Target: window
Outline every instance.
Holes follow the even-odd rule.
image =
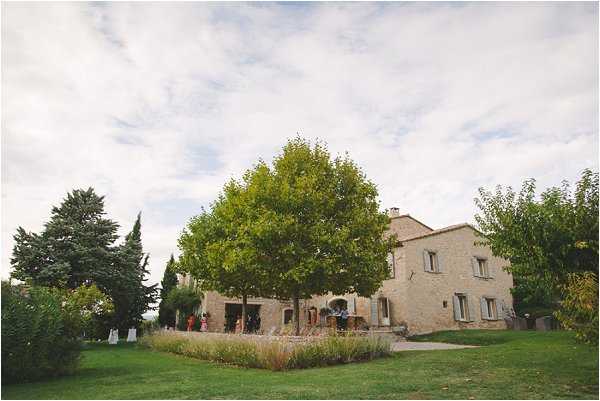
[[[473,274],[475,277],[486,278],[492,278],[488,264],[487,258],[477,257],[472,257]]]
[[[482,315],[482,319],[491,320],[498,320],[498,314],[496,300],[490,297],[483,297],[481,304]]]
[[[441,267],[439,261],[438,253],[434,251],[429,250],[425,250],[424,253],[424,267],[425,271],[429,272],[433,272],[437,273],[441,272]]]
[[[455,294],[453,298],[454,316],[455,320],[460,321],[471,321],[471,315],[469,307],[468,298],[466,294]]]
[[[477,259],[477,260],[479,276],[484,277],[489,277],[487,263],[486,259],[480,258]]]
[[[390,276],[391,278],[395,278],[395,266],[394,253],[390,252],[387,256],[387,261],[390,272]]]
[[[390,326],[390,309],[389,311],[390,305],[389,301],[387,298],[381,297],[383,298],[379,298],[379,308],[380,324],[384,326]]]
[[[285,309],[283,313],[283,324],[285,325],[292,322],[293,320],[293,310],[291,309]]]

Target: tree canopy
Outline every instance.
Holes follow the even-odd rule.
[[[45,225],[41,234],[26,232],[21,226],[17,230],[11,263],[14,269],[12,273],[12,277],[38,285],[73,289],[88,281],[93,281],[104,291],[113,279],[112,268],[116,262],[112,245],[117,238],[118,224],[104,217],[104,197],[96,195],[93,189],[73,190],[59,206],[52,207],[50,220]]]
[[[389,275],[386,258],[394,238],[383,238],[390,219],[379,211],[376,187],[347,155],[332,159],[326,147],[320,143],[312,145],[301,137],[289,141],[270,167],[262,160],[245,173],[242,180],[229,182],[209,212],[204,211],[192,220],[180,238],[179,245],[182,251],[181,267],[207,287],[236,297],[244,293],[294,300],[294,320],[299,333],[299,300],[331,292],[339,294],[354,292],[362,296],[371,296]]]
[[[124,243],[116,246],[118,224],[104,216],[104,196],[98,196],[93,188],[86,189],[76,189],[69,193],[59,206],[52,207],[50,219],[45,225],[41,233],[28,232],[20,226],[17,230],[11,263],[13,269],[11,276],[32,285],[69,289],[75,289],[83,285],[95,284],[101,292],[110,296],[114,306],[114,321],[108,323],[125,328],[138,325],[142,317],[156,297],[156,286],[148,286],[143,283],[146,281],[148,256],[143,254],[141,239],[141,215],[138,215],[132,231],[125,237]]]
[[[171,290],[177,287],[178,281],[176,273],[176,262],[172,253],[168,262],[167,262],[161,283],[160,294],[159,313],[158,317],[160,326],[174,327],[176,319],[175,316],[175,310],[168,305],[165,300]]]
[[[510,187],[505,190],[499,186],[494,193],[481,189],[476,204],[480,211],[475,218],[483,235],[484,243],[490,246],[494,254],[510,261],[508,269],[514,276],[517,292],[525,302],[540,300],[556,304],[561,298],[561,288],[568,280],[569,274],[587,272],[598,274],[598,175],[587,168],[582,174],[573,192],[568,182],[563,182],[561,187],[548,188],[536,199],[536,181],[532,179],[525,181],[520,192],[516,194]]]

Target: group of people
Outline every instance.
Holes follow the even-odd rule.
[[[259,314],[254,315],[248,314],[246,320],[245,325],[245,329],[246,333],[254,333],[260,330],[261,319]],[[238,334],[242,332],[242,320],[241,315],[238,315],[236,320],[235,329],[235,333]]]
[[[208,331],[207,322],[208,322],[208,318],[206,313],[203,313],[200,322],[200,332],[204,332]],[[187,322],[187,331],[193,331],[196,321],[196,317],[193,313],[188,317]]]
[[[337,330],[347,330],[348,326],[348,321],[349,313],[346,307],[341,307],[341,309],[339,305],[336,305],[334,309],[333,308],[332,316],[335,316],[336,320],[336,324]]]

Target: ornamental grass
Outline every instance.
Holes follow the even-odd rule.
[[[307,368],[340,364],[371,360],[389,355],[391,351],[390,342],[377,337],[344,335],[329,336],[322,338],[310,338],[300,341],[293,341],[283,338],[268,338],[260,339],[237,335],[199,335],[189,336],[185,334],[161,332],[142,337],[140,344],[154,350],[173,353],[193,358],[252,368],[268,369],[274,371]]]

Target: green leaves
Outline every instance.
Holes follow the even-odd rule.
[[[11,261],[13,268],[12,276],[33,285],[73,289],[77,288],[84,284],[94,283],[104,293],[110,296],[115,306],[115,321],[127,328],[138,324],[142,319],[142,314],[148,310],[148,305],[156,300],[156,286],[145,286],[148,256],[143,253],[141,238],[141,215],[138,215],[132,230],[125,238],[123,244],[116,246],[118,224],[104,217],[104,197],[97,195],[91,187],[86,190],[78,189],[68,194],[59,206],[53,207],[50,219],[40,234],[26,232],[23,228],[19,227],[15,236],[15,244]]]
[[[574,192],[572,192],[568,183],[564,181],[561,186],[546,189],[537,200],[535,180],[526,180],[518,195],[509,187],[505,192],[499,186],[494,194],[480,188],[480,198],[475,200],[480,212],[475,218],[483,235],[484,243],[490,246],[495,255],[508,259],[512,263],[508,269],[514,276],[516,286],[515,297],[519,302],[532,305],[539,304],[556,304],[564,295],[563,287],[571,273],[590,272],[598,274],[598,174],[588,169],[583,172]]]
[[[335,293],[355,292],[367,297],[377,290],[388,274],[386,258],[394,238],[385,241],[383,234],[389,223],[388,217],[379,211],[376,188],[348,156],[332,159],[324,145],[318,142],[313,145],[300,137],[289,141],[270,167],[261,161],[245,173],[241,182],[232,180],[226,184],[221,195],[212,205],[209,212],[204,211],[190,221],[179,240],[181,269],[197,279],[205,289],[216,290],[230,296],[252,295],[282,298],[306,298],[331,291]]]

